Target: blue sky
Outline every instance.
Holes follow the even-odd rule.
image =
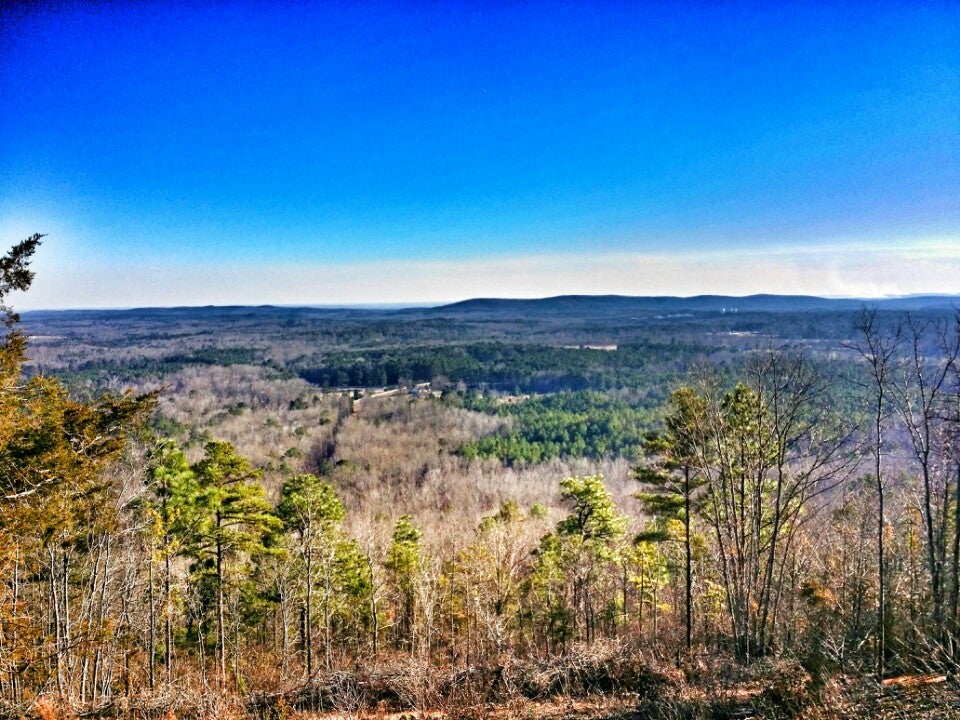
[[[375,303],[454,300],[476,295],[525,297],[574,292],[648,294],[787,292],[858,296],[920,292],[960,292],[960,3],[556,3],[144,2],[5,6],[0,34],[0,229],[9,244],[35,231],[50,233],[36,261],[37,279],[31,292],[13,301],[22,308],[235,303]]]

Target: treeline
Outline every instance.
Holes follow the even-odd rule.
[[[177,352],[154,358],[138,358],[126,361],[112,360],[101,360],[76,364],[67,368],[55,369],[55,375],[71,388],[91,387],[102,388],[107,380],[132,385],[159,379],[193,365],[218,365],[263,364],[263,352],[252,348],[236,347],[221,348],[215,347],[203,347],[187,352]],[[39,372],[38,368],[32,368],[32,372]]]
[[[482,342],[462,345],[442,345],[422,348],[379,349],[360,352],[333,353],[325,357],[321,365],[298,368],[297,373],[307,381],[325,387],[374,387],[441,380],[505,392],[546,393],[592,389],[600,390],[629,387],[658,387],[681,375],[692,360],[704,352],[702,347],[681,343],[640,343],[620,346],[616,351],[582,348],[551,347],[547,345]]]

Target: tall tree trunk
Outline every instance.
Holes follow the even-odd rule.
[[[69,597],[69,558],[68,553],[65,549],[62,554],[62,564],[63,568],[62,577],[63,619],[63,655],[68,685],[68,692],[72,692],[72,657],[71,646],[72,642],[71,633],[71,607]]]
[[[960,599],[960,459],[958,459],[956,469],[954,507],[954,522],[952,544],[952,557],[950,621],[952,640],[952,662],[956,666],[960,660],[960,620],[957,616]]]
[[[313,678],[313,664],[312,609],[312,595],[313,581],[312,558],[313,554],[312,547],[308,546],[306,556],[306,591],[305,624],[304,633],[306,660],[306,671],[308,679]]]
[[[288,675],[289,665],[289,639],[288,624],[289,602],[286,590],[282,589],[279,594],[280,604],[281,636],[282,660],[282,671],[284,676]]]
[[[371,582],[370,600],[372,620],[372,649],[375,659],[379,653],[379,626],[377,602],[377,593],[378,591],[374,577],[373,559],[369,555],[367,561]]]
[[[205,642],[203,631],[203,622],[200,613],[197,614],[197,638],[200,673],[202,685],[205,687],[207,686],[206,661]]]
[[[57,566],[54,547],[50,545],[48,549],[49,557],[49,603],[53,628],[55,652],[53,656],[56,670],[56,681],[58,694],[62,697],[64,692],[63,646],[61,610],[56,570]]]
[[[166,684],[169,689],[172,683],[173,640],[172,617],[173,607],[172,603],[171,572],[171,564],[169,548],[169,542],[165,542],[165,549],[164,606],[165,626],[164,630],[165,640],[164,662],[165,664]]]
[[[877,448],[875,462],[875,473],[878,496],[878,596],[877,623],[877,650],[876,667],[878,679],[882,680],[885,673],[886,645],[885,593],[886,577],[885,568],[884,537],[885,523],[884,490],[881,471],[881,442],[880,438],[881,428],[879,413],[876,426],[877,438]]]
[[[330,599],[332,592],[330,575],[333,569],[329,566],[332,562],[332,558],[328,558],[328,563],[324,570],[325,581],[324,594],[324,655],[325,669],[329,672],[331,669],[331,634],[330,611]]]
[[[155,684],[156,633],[156,613],[154,591],[154,565],[153,550],[152,545],[149,549],[148,568],[148,593],[149,615],[149,640],[148,644],[149,658],[149,688],[153,691]]]
[[[19,613],[20,577],[20,546],[19,541],[15,543],[12,603],[12,613],[13,617],[18,617]],[[10,682],[11,690],[10,695],[13,703],[19,703],[21,700],[20,685],[20,676],[19,663],[12,663],[10,667]],[[15,625],[12,630],[11,639],[12,646],[16,648],[18,644],[18,633]]]
[[[243,692],[243,685],[239,667],[240,647],[240,604],[239,591],[235,590],[232,594],[233,628],[232,651],[232,671],[234,682],[234,688],[239,693]]]
[[[223,553],[222,541],[220,536],[221,516],[218,510],[216,517],[216,526],[218,530],[216,545],[216,582],[217,646],[218,684],[222,686],[226,677],[225,619],[224,614],[224,596]]]
[[[692,559],[691,536],[691,508],[690,465],[684,465],[684,535],[685,557],[685,646],[688,656],[692,650]]]

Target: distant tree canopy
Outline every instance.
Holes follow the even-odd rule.
[[[606,456],[637,457],[642,445],[645,431],[657,421],[656,411],[633,407],[630,403],[595,392],[581,392],[559,394],[529,399],[519,403],[492,407],[494,412],[512,420],[512,424],[505,430],[466,444],[459,451],[466,457],[498,458],[508,463],[536,463],[560,457],[584,457],[600,459]]]
[[[651,343],[623,345],[614,351],[587,348],[555,347],[538,344],[512,344],[496,342],[482,342],[463,345],[442,345],[328,354],[321,365],[305,365],[298,370],[301,377],[317,385],[338,387],[349,386],[369,387],[399,384],[405,379],[415,382],[429,382],[441,377],[472,386],[485,386],[504,392],[551,392],[632,387],[659,387],[651,374],[661,377],[680,374],[703,349],[692,345]]]
[[[131,384],[142,383],[147,380],[157,380],[191,366],[224,366],[254,364],[262,362],[262,352],[252,348],[244,347],[221,348],[217,347],[203,347],[187,352],[175,352],[159,357],[138,358],[134,360],[101,360],[80,362],[68,368],[61,368],[56,371],[57,376],[71,389],[89,385],[99,386],[108,380]],[[264,363],[271,367],[270,363]]]

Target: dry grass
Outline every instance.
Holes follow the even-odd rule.
[[[800,666],[787,661],[763,662],[746,669],[723,661],[700,671],[695,682],[675,668],[648,666],[629,646],[613,644],[603,652],[592,649],[544,663],[512,661],[512,689],[491,694],[490,675],[478,670],[456,672],[422,664],[411,658],[401,659],[376,675],[334,673],[319,679],[316,685],[249,697],[213,690],[140,693],[131,699],[121,698],[107,708],[72,707],[51,696],[41,696],[32,703],[25,716],[39,720],[71,720],[88,717],[118,717],[158,720],[411,720],[434,718],[474,720],[562,720],[747,720],[833,720],[844,718],[955,720],[960,717],[960,690],[950,681],[892,683],[882,687],[867,676],[836,676],[815,689]],[[541,691],[522,683],[522,678],[547,677]]]

